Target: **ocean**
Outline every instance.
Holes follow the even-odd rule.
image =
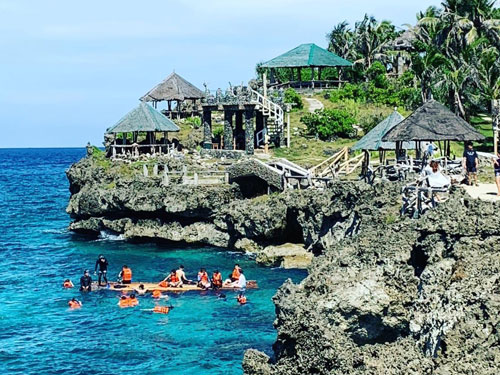
[[[243,254],[207,247],[187,247],[150,243],[130,243],[104,233],[101,239],[92,239],[67,231],[70,218],[64,211],[70,195],[64,170],[85,155],[85,148],[69,149],[0,149],[0,374],[164,374],[169,371],[178,374],[242,374],[241,362],[245,349],[254,348],[272,355],[272,345],[276,338],[273,322],[275,318],[272,297],[277,289],[288,277],[297,282],[306,276],[306,271],[275,269],[260,266]],[[77,285],[85,268],[93,270],[98,254],[105,254],[110,264],[108,277],[114,281],[123,264],[131,266],[136,281],[159,281],[173,268],[183,263],[189,277],[193,278],[200,267],[206,267],[209,272],[219,267],[224,277],[230,273],[234,264],[239,262],[248,278],[258,280],[260,289],[247,291],[248,304],[241,306],[236,303],[236,292],[227,292],[225,300],[217,297],[214,292],[171,294],[167,303],[175,307],[168,315],[156,314],[143,310],[152,308],[156,302],[149,296],[139,297],[139,307],[122,309],[117,306],[118,293],[109,289],[82,295],[77,288],[63,290],[62,283],[68,277]],[[66,304],[73,296],[82,301],[82,309],[70,310]]]

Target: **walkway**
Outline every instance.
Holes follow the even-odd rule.
[[[316,99],[312,98],[304,98],[307,102],[309,106],[309,112],[313,113],[316,110],[322,110],[324,107],[323,103]]]
[[[496,184],[479,184],[479,186],[464,186],[464,188],[470,196],[474,198],[478,198],[482,200],[495,202],[496,201],[500,201],[500,197],[497,194],[497,189]]]

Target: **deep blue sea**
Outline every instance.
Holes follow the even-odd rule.
[[[64,170],[85,155],[85,149],[0,149],[0,374],[166,374],[242,374],[241,361],[246,348],[256,348],[271,355],[276,333],[273,327],[274,307],[271,298],[279,286],[288,278],[298,281],[305,277],[305,271],[275,269],[260,267],[244,255],[211,248],[184,248],[153,244],[133,244],[111,238],[91,239],[73,234],[66,230],[71,218],[64,212],[70,195]],[[236,262],[243,267],[248,279],[257,279],[260,289],[247,291],[248,305],[237,305],[234,292],[228,292],[226,301],[219,299],[210,292],[202,294],[196,292],[170,296],[169,303],[176,307],[167,316],[140,310],[154,307],[151,297],[139,297],[140,306],[121,310],[117,305],[117,292],[105,290],[83,295],[76,289],[66,290],[62,288],[63,279],[71,278],[76,285],[85,267],[93,269],[97,256],[103,253],[110,263],[110,277],[115,279],[121,265],[128,264],[133,270],[135,280],[158,281],[172,268],[184,264],[188,275],[194,277],[201,265],[210,271],[219,267],[225,277]],[[83,302],[82,309],[70,311],[66,301],[75,296]]]

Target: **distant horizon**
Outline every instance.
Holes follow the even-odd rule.
[[[312,43],[327,48],[326,34],[337,24],[345,20],[352,26],[367,13],[381,20],[389,20],[399,29],[416,22],[416,14],[431,5],[440,6],[441,0],[425,0],[417,3],[392,0],[341,2],[318,0],[313,3],[301,0],[243,1],[215,0],[209,3],[193,3],[183,0],[170,5],[154,0],[145,6],[130,0],[122,1],[71,3],[55,0],[41,3],[7,0],[0,3],[0,43],[4,52],[0,72],[0,122],[3,136],[0,140],[0,148],[82,148],[90,141],[93,145],[102,146],[104,131],[138,104],[140,97],[174,71],[202,90],[205,81],[211,90],[227,88],[229,81],[235,86],[254,78],[256,64],[273,58],[303,43]]]

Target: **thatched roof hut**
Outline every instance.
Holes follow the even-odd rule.
[[[204,98],[204,93],[192,84],[174,72],[168,76],[168,77],[145,94],[140,100],[146,102],[151,101],[155,102],[162,101],[183,101],[187,99],[194,100]]]
[[[382,139],[389,131],[400,123],[405,118],[395,109],[391,114],[372,129],[351,148],[353,150],[363,150],[372,151],[391,150],[395,150],[396,146],[395,142],[384,142]],[[401,148],[408,149],[415,149],[415,142],[404,142]]]
[[[453,113],[447,108],[435,100],[431,100],[425,103],[405,119],[390,130],[382,139],[385,142],[418,141],[480,141],[486,138],[464,120]]]
[[[119,133],[142,132],[177,132],[181,129],[177,125],[168,118],[157,111],[149,105],[145,103],[140,103],[139,106],[129,112],[114,125],[107,129],[106,133]]]

